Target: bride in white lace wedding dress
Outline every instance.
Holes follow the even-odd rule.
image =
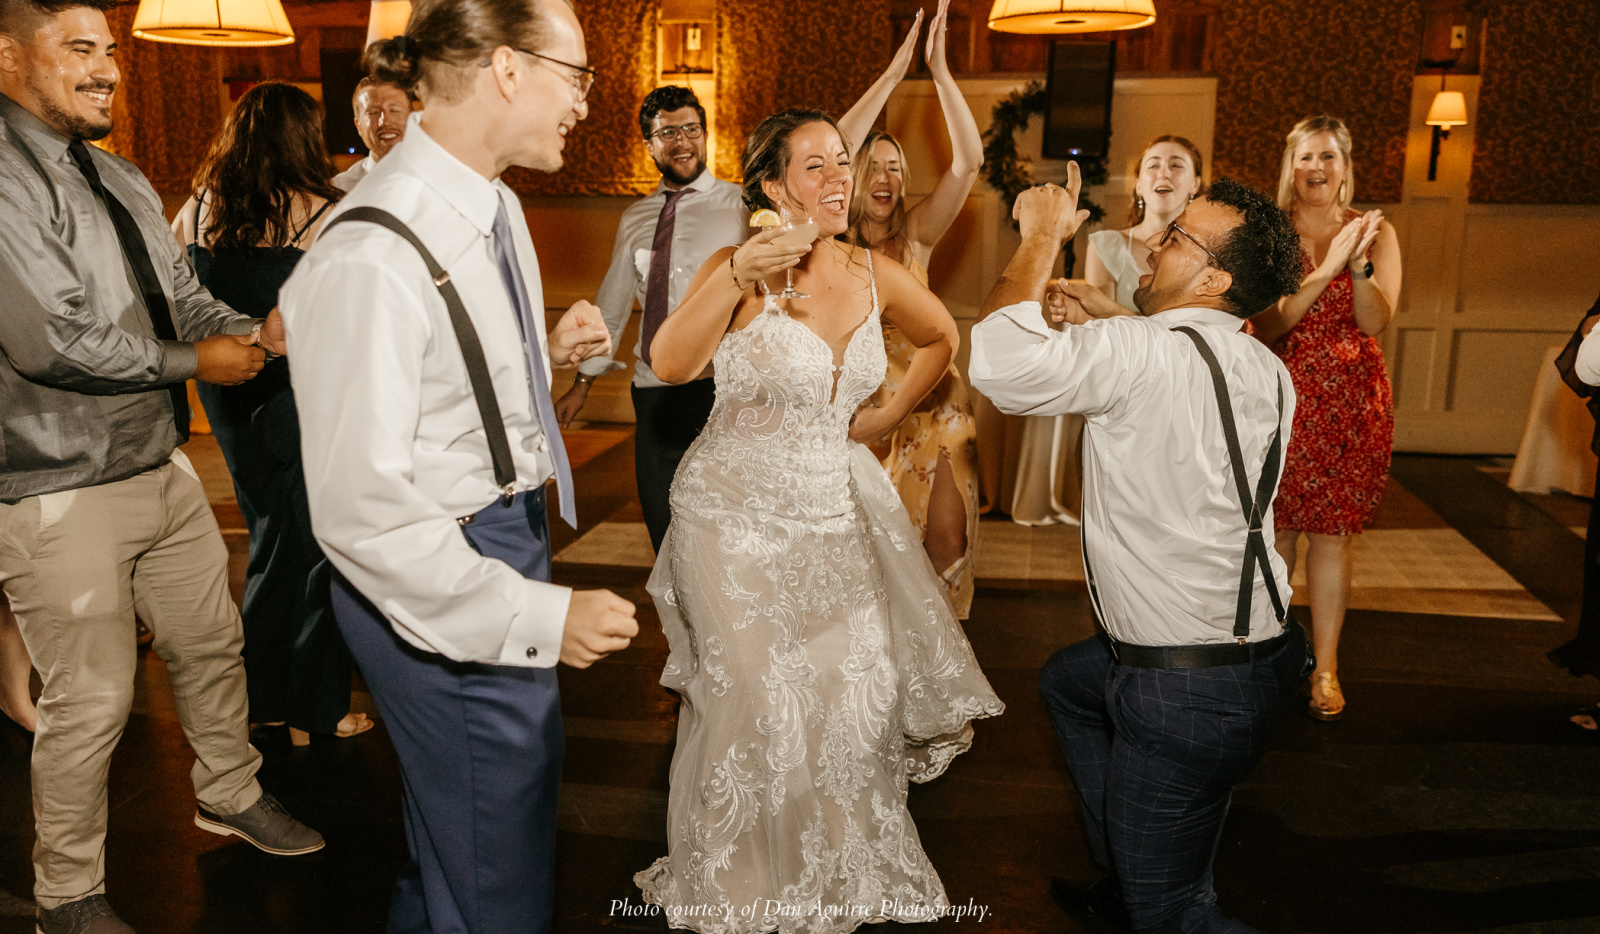
[[[831,240],[845,225],[850,161],[832,121],[815,112],[788,111],[761,124],[745,152],[746,202],[757,208],[767,199],[816,218],[823,237],[811,251],[775,246],[771,231],[711,258],[651,344],[655,371],[666,380],[689,379],[713,362],[717,396],[709,422],[682,462],[672,488],[673,519],[649,585],[672,650],[661,682],[682,696],[668,810],[669,854],[635,877],[647,901],[659,905],[673,926],[705,932],[849,932],[867,920],[927,921],[949,903],[906,809],[907,782],[933,779],[971,742],[971,720],[1004,710],[983,675],[893,487],[862,441],[889,432],[944,373],[957,337],[944,307],[900,266]],[[879,314],[887,316],[920,347],[899,395],[883,409],[857,409],[882,384],[886,363]],[[770,277],[777,284],[792,265],[797,288],[816,297],[783,300],[750,283]]]

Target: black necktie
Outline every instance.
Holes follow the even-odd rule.
[[[150,318],[155,336],[166,341],[179,341],[172,319],[168,302],[151,260],[147,246],[135,220],[122,203],[105,188],[86,145],[80,140],[75,140],[68,146],[68,152],[94,192],[106,207],[124,254],[130,265]],[[190,415],[186,382],[179,382],[166,387],[172,399],[174,421],[181,444],[188,440]]]

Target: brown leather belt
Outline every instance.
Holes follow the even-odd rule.
[[[1124,643],[1108,637],[1113,655],[1120,664],[1136,667],[1167,669],[1205,668],[1248,663],[1273,654],[1284,646],[1298,624],[1291,622],[1279,636],[1257,642],[1242,644],[1235,643],[1183,646],[1147,646]]]

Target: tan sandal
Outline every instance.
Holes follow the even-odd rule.
[[[1329,671],[1317,671],[1311,675],[1311,699],[1308,705],[1308,712],[1312,717],[1325,722],[1332,722],[1341,718],[1345,707],[1345,699],[1336,673]],[[1322,701],[1319,705],[1319,694]]]
[[[330,735],[336,738],[348,738],[356,736],[371,730],[375,725],[375,721],[363,713],[356,713],[352,712],[342,719],[335,732]],[[291,727],[289,731],[292,745],[298,747],[309,746],[311,739],[311,733]],[[346,726],[347,721],[350,725]]]

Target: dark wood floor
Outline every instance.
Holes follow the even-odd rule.
[[[1216,883],[1224,910],[1268,932],[1502,932],[1512,934],[1600,932],[1600,746],[1568,731],[1565,716],[1600,697],[1600,684],[1574,679],[1543,661],[1543,652],[1570,636],[1578,606],[1585,501],[1513,494],[1480,460],[1403,456],[1395,461],[1396,487],[1381,517],[1389,526],[1452,528],[1554,614],[1538,619],[1361,609],[1350,612],[1341,663],[1350,712],[1334,725],[1291,716],[1264,764],[1238,789],[1217,860]],[[189,763],[159,659],[143,658],[138,701],[112,768],[108,888],[115,907],[143,933],[382,932],[390,883],[403,855],[396,763],[382,728],[358,738],[291,749],[282,736],[262,735],[264,784],[330,840],[326,852],[310,859],[275,859],[193,827]],[[1048,877],[1092,878],[1069,781],[1035,690],[1036,671],[1052,651],[1092,630],[1085,594],[1078,581],[981,583],[967,630],[980,661],[1009,710],[978,725],[976,744],[938,782],[912,788],[912,814],[952,901],[988,909],[978,929],[996,933],[1078,931],[1047,899]],[[637,567],[564,564],[556,572],[563,584],[608,586],[640,604],[642,635],[633,648],[586,671],[560,671],[569,739],[559,827],[558,932],[666,931],[661,918],[630,916],[619,905],[639,906],[631,875],[666,851],[664,812],[674,719],[673,700],[656,683],[667,651]],[[581,534],[603,521],[636,518],[630,437],[614,431],[578,439]],[[31,890],[31,823],[25,739],[10,731],[0,741],[0,888],[22,896]],[[228,527],[227,481],[195,453]],[[0,934],[32,930],[25,921],[0,919]],[[941,922],[926,929],[962,931],[976,922]],[[557,526],[558,551],[578,536]],[[226,535],[237,562],[243,538]]]

